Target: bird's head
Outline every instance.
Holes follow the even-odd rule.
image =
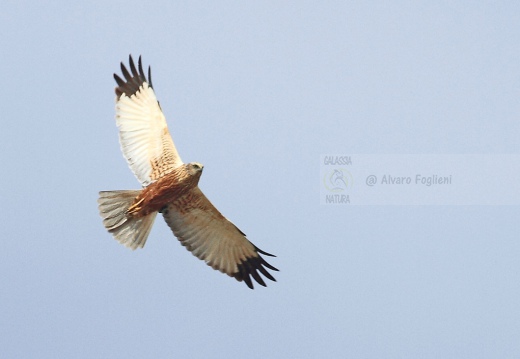
[[[192,176],[200,176],[202,173],[204,166],[201,164],[196,162],[192,162],[187,165],[188,173]]]

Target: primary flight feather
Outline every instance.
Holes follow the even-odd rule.
[[[259,249],[246,238],[245,234],[217,210],[197,186],[204,167],[196,162],[183,164],[168,129],[166,121],[152,86],[150,66],[148,70],[148,78],[144,73],[140,56],[137,69],[131,55],[129,59],[130,71],[121,62],[121,69],[124,79],[114,73],[116,84],[116,120],[122,152],[130,168],[144,188],[137,190],[102,191],[98,200],[100,213],[105,227],[120,243],[132,249],[143,247],[149,234],[157,213],[161,213],[174,234],[186,248],[213,268],[246,283],[249,288],[253,289],[253,279],[262,286],[266,285],[260,274],[275,282],[275,278],[266,269],[278,271],[259,254],[274,256]]]

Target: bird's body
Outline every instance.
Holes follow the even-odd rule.
[[[169,204],[173,203],[186,196],[191,190],[197,186],[202,172],[202,166],[197,164],[199,169],[193,169],[194,164],[184,164],[174,169],[143,189],[135,199],[133,204],[127,209],[127,214],[134,217],[140,217],[145,216],[153,212],[158,212]]]
[[[118,126],[122,152],[134,174],[144,187],[140,190],[100,191],[99,210],[106,228],[119,242],[132,249],[143,247],[146,241],[157,214],[161,213],[174,234],[186,248],[213,268],[246,283],[248,287],[253,288],[251,277],[261,285],[266,286],[259,272],[269,279],[276,281],[266,269],[278,270],[266,262],[259,254],[273,256],[255,247],[236,226],[228,220],[215,208],[198,187],[203,168],[201,164],[195,162],[184,164],[179,156],[169,132],[164,116],[157,100],[152,86],[150,68],[146,79],[140,57],[137,69],[130,55],[130,73],[121,62],[121,69],[125,80],[114,74],[118,87],[116,87],[116,122]]]

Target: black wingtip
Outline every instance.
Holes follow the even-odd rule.
[[[130,72],[122,61],[120,64],[121,72],[124,78],[124,80],[116,74],[114,74],[114,78],[118,86],[117,86],[115,90],[118,100],[123,93],[130,97],[138,92],[144,82],[148,83],[149,87],[153,88],[151,81],[151,70],[149,66],[148,74],[149,80],[147,80],[146,76],[143,70],[142,63],[142,58],[140,55],[138,61],[138,66],[136,69],[135,63],[131,54],[128,57]]]
[[[139,78],[139,74],[136,69],[135,64],[130,54],[129,58],[129,62],[132,75],[135,78]]]
[[[148,69],[148,81],[151,88],[153,88],[152,80],[151,71],[151,66],[149,66]]]
[[[144,73],[142,65],[142,56],[139,56],[138,62],[139,74],[141,74],[144,78]]]
[[[119,86],[123,86],[125,83],[125,81],[118,76],[118,75],[114,73],[113,76],[115,80],[118,85]]]
[[[244,281],[247,286],[251,289],[254,289],[253,282],[251,279],[251,277],[259,284],[265,287],[267,286],[265,282],[260,275],[260,273],[265,277],[270,280],[276,282],[276,279],[268,272],[266,268],[271,269],[269,270],[279,271],[278,269],[266,262],[258,253],[256,257],[250,257],[245,260],[238,265],[238,270],[234,277],[239,281]]]
[[[255,246],[255,249],[257,252],[267,256],[273,257],[277,257],[274,255],[269,253],[262,250]]]

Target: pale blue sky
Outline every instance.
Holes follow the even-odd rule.
[[[5,358],[289,358],[503,358],[520,356],[520,206],[320,206],[320,156],[324,154],[439,154],[520,153],[520,5],[514,2],[327,2],[150,1],[32,2],[6,0],[0,13],[0,48],[3,85],[0,90],[2,128],[0,206],[3,222],[0,268],[0,349]],[[139,188],[120,152],[114,117],[114,73],[130,53],[143,56],[144,64],[152,66],[154,86],[182,159],[205,164],[200,186],[213,203],[261,248],[278,256],[269,262],[280,269],[276,283],[251,291],[243,284],[210,269],[184,249],[159,217],[144,249],[133,252],[118,244],[103,228],[96,204],[98,190]]]

